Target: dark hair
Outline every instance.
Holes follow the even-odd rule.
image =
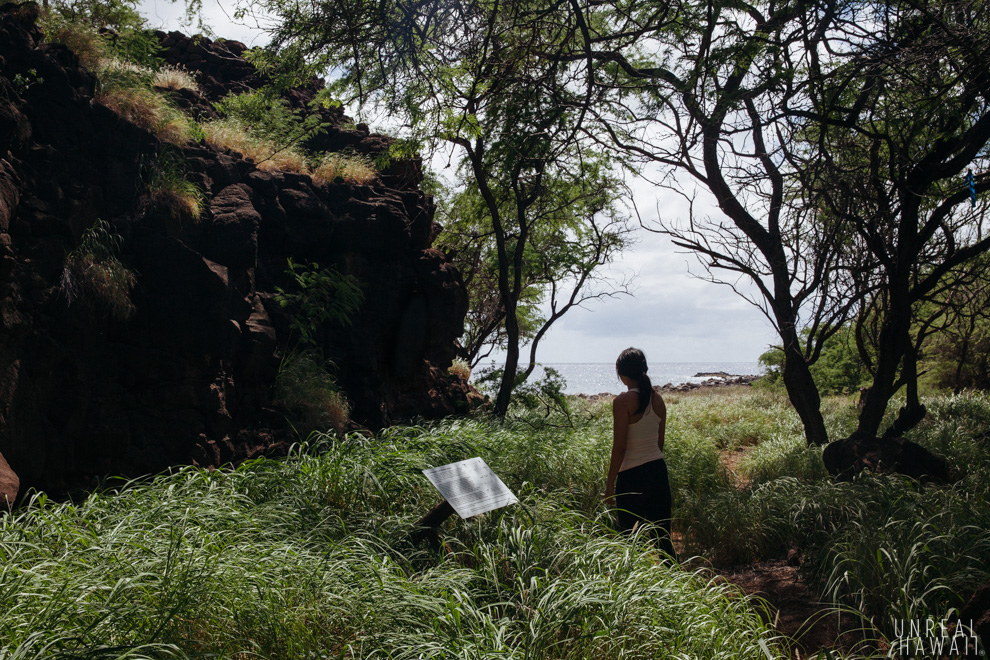
[[[646,410],[651,401],[653,390],[651,380],[647,374],[648,368],[645,356],[641,350],[634,348],[628,348],[621,353],[616,361],[616,370],[618,375],[627,377],[637,383],[639,399],[637,409],[634,414],[638,414]]]

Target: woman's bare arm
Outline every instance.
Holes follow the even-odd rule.
[[[660,407],[659,417],[660,421],[658,429],[658,449],[662,452],[664,448],[665,438],[665,431],[667,416],[666,407],[662,397],[658,392],[656,395],[659,399]]]
[[[626,451],[629,422],[629,411],[624,398],[620,396],[613,400],[613,444],[606,482],[605,497],[609,505],[614,505],[615,482]]]

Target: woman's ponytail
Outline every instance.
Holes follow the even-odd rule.
[[[635,415],[645,411],[647,407],[651,404],[653,389],[651,380],[645,371],[643,371],[638,383],[639,394],[638,405]]]

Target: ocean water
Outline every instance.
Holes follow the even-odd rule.
[[[625,386],[618,380],[614,363],[553,363],[544,365],[558,371],[566,382],[565,394],[593,394],[606,393],[617,394],[625,391]],[[692,382],[700,382],[708,378],[695,375],[699,373],[724,372],[733,375],[757,375],[763,372],[758,362],[671,362],[669,363],[651,363],[649,375],[654,385],[659,386],[669,383],[673,385]],[[530,379],[543,377],[542,367],[537,367]],[[481,370],[484,365],[480,365],[476,372]]]

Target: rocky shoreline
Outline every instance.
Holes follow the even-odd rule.
[[[733,386],[749,386],[755,381],[762,377],[761,375],[745,375],[729,374],[725,372],[701,372],[694,375],[695,378],[706,378],[702,381],[697,383],[686,383],[674,384],[669,382],[659,386],[653,386],[656,391],[663,393],[683,393],[712,388],[721,388]],[[588,394],[580,393],[572,396],[591,401],[595,401],[605,398],[612,398],[614,394],[606,392],[602,392],[595,394]]]

